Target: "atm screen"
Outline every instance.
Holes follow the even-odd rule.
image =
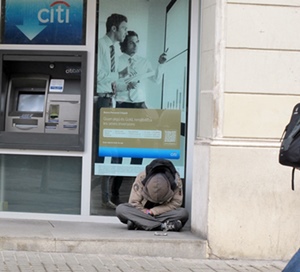
[[[45,94],[43,93],[22,93],[20,92],[18,96],[18,101],[17,110],[23,112],[43,112],[44,110],[44,104]]]

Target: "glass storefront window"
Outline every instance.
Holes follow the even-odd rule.
[[[0,155],[0,210],[4,211],[15,212],[49,213],[58,214],[80,214],[81,202],[81,179],[82,159],[77,157],[40,156],[22,155]]]
[[[94,127],[91,213],[97,215],[114,215],[114,206],[121,202],[127,202],[133,180],[153,159],[162,158],[171,160],[180,174],[181,178],[185,181],[185,162],[188,84],[189,32],[189,22],[190,0],[154,0],[150,1],[138,0],[98,0],[98,19],[97,46],[96,55],[97,59],[96,78],[94,97]]]

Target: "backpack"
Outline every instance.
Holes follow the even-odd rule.
[[[146,176],[142,182],[143,185],[145,185],[147,181],[148,180],[155,175],[159,173],[164,175],[170,183],[171,189],[174,191],[177,187],[177,185],[175,181],[175,176],[177,172],[175,167],[171,161],[164,159],[155,159],[149,164],[145,167]]]
[[[281,142],[280,150],[279,155],[279,163],[283,165],[292,167],[292,190],[294,190],[294,177],[295,169],[300,167],[300,102],[294,107],[290,121],[287,125],[280,140]]]

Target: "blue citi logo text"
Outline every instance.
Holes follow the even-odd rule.
[[[54,22],[61,23],[69,23],[70,19],[70,6],[67,2],[63,1],[56,1],[51,4],[49,9],[45,8],[39,10],[38,14],[38,18],[39,22],[44,23],[56,23]]]

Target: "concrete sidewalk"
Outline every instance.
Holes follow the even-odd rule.
[[[14,251],[2,251],[0,254],[0,271],[13,272],[22,271],[33,272],[75,271],[98,272],[104,272],[108,271],[119,272],[144,272],[142,271],[161,272],[214,272],[218,271],[227,272],[235,272],[239,271],[244,272],[248,271],[259,272],[281,272],[287,263],[279,261],[260,261],[220,260],[187,259],[179,258],[153,257],[145,257],[122,255],[87,254],[71,253],[49,253]]]
[[[279,272],[285,267],[287,261],[214,260],[207,260],[207,243],[186,229],[181,232],[168,232],[166,236],[155,236],[154,232],[138,231],[128,231],[125,225],[118,223],[88,223],[57,221],[12,219],[0,218],[0,271],[18,272],[41,271],[114,271],[120,272],[135,271],[187,271],[191,272],[202,271],[269,271]]]

